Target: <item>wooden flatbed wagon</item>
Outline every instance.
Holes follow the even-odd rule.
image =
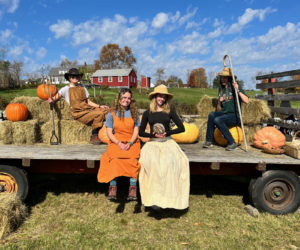
[[[255,207],[262,211],[266,211],[275,214],[284,214],[296,211],[300,205],[300,184],[299,180],[300,170],[300,160],[284,155],[272,155],[264,153],[257,149],[250,147],[247,153],[240,148],[236,150],[228,152],[224,148],[216,146],[210,149],[202,149],[202,143],[180,145],[188,156],[190,163],[191,174],[212,175],[245,176],[249,177],[249,197]],[[21,199],[25,199],[28,193],[28,186],[27,173],[83,173],[96,174],[98,170],[101,156],[106,151],[106,145],[94,146],[96,145],[37,145],[31,146],[0,145],[0,192],[16,192]],[[256,77],[257,81],[267,79],[267,83],[257,84],[256,88],[268,89],[268,94],[257,96],[257,98],[268,101],[268,105],[273,113],[289,114],[300,115],[300,109],[291,108],[287,102],[300,100],[299,94],[293,94],[275,95],[275,88],[291,88],[300,87],[300,80],[293,80],[280,82],[274,77],[292,77],[300,74],[300,70],[276,73]],[[272,119],[267,124],[284,126],[289,129],[291,124]],[[275,101],[285,102],[279,107],[274,107]],[[296,124],[292,129],[300,129],[300,125]]]
[[[250,147],[247,153],[240,148],[230,153],[221,147],[216,146],[210,149],[202,149],[202,143],[181,145],[181,147],[188,156],[190,163],[191,174],[212,175],[245,176],[252,177],[249,186],[249,192],[250,198],[255,206],[263,211],[267,211],[276,214],[282,214],[294,211],[300,206],[300,186],[298,178],[300,174],[300,160],[284,155],[271,155],[264,153],[257,149]],[[99,159],[106,149],[106,145],[38,145],[30,146],[0,145],[0,191],[15,191],[22,199],[26,198],[28,191],[28,182],[26,173],[82,173],[95,174],[95,182],[97,173],[99,166]]]

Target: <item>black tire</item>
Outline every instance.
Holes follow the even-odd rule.
[[[268,212],[274,214],[285,214],[293,212],[297,210],[300,204],[300,186],[299,177],[295,173],[291,171],[273,170],[269,170],[259,177],[249,185],[249,193],[251,197],[253,204],[259,211]]]
[[[8,176],[13,182],[15,182],[17,186],[17,190],[16,193],[18,197],[22,200],[25,200],[28,194],[28,190],[29,188],[27,176],[25,171],[19,168],[12,166],[4,165],[0,165],[0,192],[7,192],[4,186],[1,186],[1,183],[5,185],[5,180]],[[10,191],[13,192],[15,191]]]
[[[253,186],[256,181],[256,178],[252,178],[249,183],[248,190],[249,196],[249,200],[252,205],[255,205],[253,203],[252,194],[253,190]]]

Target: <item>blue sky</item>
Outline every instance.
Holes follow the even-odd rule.
[[[225,54],[231,55],[235,73],[239,79],[244,79],[247,89],[255,89],[255,83],[254,78],[257,72],[266,72],[300,69],[300,0],[212,0],[208,1],[192,0],[173,0],[129,1],[119,0],[115,1],[89,0],[84,1],[72,0],[0,0],[0,47],[6,49],[6,60],[16,60],[24,62],[24,72],[37,72],[43,65],[57,66],[62,59],[76,60],[80,63],[91,63],[98,58],[101,47],[108,43],[117,43],[122,47],[126,45],[131,48],[137,60],[138,73],[150,76],[155,82],[155,73],[158,68],[165,68],[165,78],[171,75],[176,75],[186,82],[187,72],[195,68],[204,67],[209,79],[223,68],[222,59]]]

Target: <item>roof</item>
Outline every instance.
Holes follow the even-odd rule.
[[[128,69],[104,69],[100,70],[102,69],[96,71],[92,76],[93,77],[99,77],[103,76],[101,77],[108,76],[128,76],[131,72],[134,69],[130,68]]]

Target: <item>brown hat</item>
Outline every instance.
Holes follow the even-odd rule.
[[[148,97],[150,100],[157,94],[162,94],[167,95],[169,100],[173,98],[173,95],[169,93],[168,94],[168,90],[166,86],[162,84],[154,88],[154,91],[149,94]]]
[[[69,77],[72,76],[78,76],[80,79],[83,75],[81,72],[80,74],[77,68],[71,68],[68,73],[65,73],[64,75],[65,79],[69,81]]]
[[[232,76],[230,68],[225,67],[220,73],[216,73],[216,75],[222,76],[226,76],[231,77]]]

